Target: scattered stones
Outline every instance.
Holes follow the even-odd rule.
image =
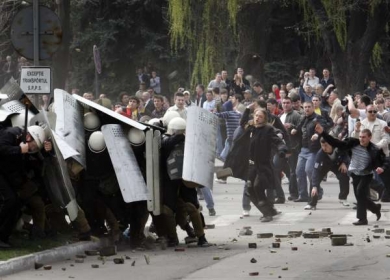
[[[315,228],[310,228],[307,230],[311,232],[315,231]]]
[[[367,235],[366,241],[369,243],[372,241],[370,239]]]
[[[331,238],[331,242],[332,246],[344,246],[347,242],[347,237],[345,236],[341,236],[339,237],[335,237]]]
[[[76,258],[75,261],[75,263],[84,263],[84,259],[82,258]]]
[[[85,253],[85,255],[90,256],[94,256],[99,255],[99,251],[95,250],[86,250]]]
[[[42,268],[44,268],[44,270],[51,270],[52,268],[52,266],[50,265],[46,265]]]
[[[276,238],[275,241],[276,242],[281,242],[281,239],[280,238]]]
[[[150,259],[149,255],[146,255],[145,253],[144,257],[147,264],[148,266],[150,263]]]
[[[271,238],[273,237],[273,233],[258,233],[257,236],[257,238]]]
[[[99,268],[99,265],[97,264],[91,264],[91,267],[94,268]]]
[[[122,258],[114,258],[113,261],[115,264],[124,264],[124,259]]]
[[[251,272],[250,271],[249,276],[258,276],[259,274],[259,272]]]
[[[390,235],[390,230],[386,230],[386,235]]]
[[[185,248],[181,247],[176,247],[175,250],[175,252],[184,252],[185,250]]]
[[[282,270],[286,271],[287,269],[288,271],[288,267],[283,267]]]
[[[375,225],[372,227],[376,228],[379,228],[379,225]]]
[[[131,265],[131,266],[135,266],[136,261],[134,260]]]
[[[297,251],[298,249],[298,247],[291,247],[292,252],[293,251]]]
[[[71,267],[74,267],[74,264],[70,264]]]
[[[84,258],[88,257],[84,254],[80,254],[76,255],[76,258]]]
[[[379,239],[381,237],[378,235],[373,235],[374,240],[375,239]]]
[[[45,265],[40,263],[35,263],[34,266],[36,270],[39,269]]]
[[[303,232],[301,231],[288,231],[288,235],[289,235],[293,237],[300,237],[301,236]]]
[[[303,237],[306,239],[318,239],[320,236],[320,234],[318,233],[303,233]]]
[[[386,257],[390,258],[390,254],[387,254]]]
[[[109,246],[101,248],[99,252],[100,252],[100,256],[112,256],[117,254],[117,248],[114,244],[114,246]]]
[[[64,267],[63,266],[62,271],[66,271],[66,268]]]
[[[235,242],[239,241],[235,238],[233,238],[231,242],[235,243]]]
[[[385,236],[385,239],[390,239],[390,235],[386,235],[388,236]]]
[[[375,233],[383,233],[386,231],[382,228],[375,228],[377,229],[373,229],[372,232]]]
[[[251,226],[244,226],[243,229],[251,229]]]
[[[239,235],[244,236],[242,235],[250,236],[254,233],[253,232],[252,230],[247,228],[243,228],[239,233]]]
[[[248,248],[256,249],[257,247],[257,243],[248,243]]]
[[[214,258],[213,256],[213,260],[220,260],[220,257],[216,256]]]
[[[276,242],[272,243],[272,248],[280,248],[280,243]]]
[[[331,228],[323,228],[322,231],[324,232],[331,233]]]
[[[293,236],[290,235],[275,235],[275,238],[279,239],[282,238],[289,238]]]
[[[257,260],[254,258],[253,258],[249,261],[252,263],[257,263]]]
[[[270,250],[270,253],[276,253],[278,251],[274,250]]]
[[[130,260],[132,258],[129,256],[125,255],[125,259]]]

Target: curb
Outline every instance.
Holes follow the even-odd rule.
[[[36,263],[42,263],[44,264],[56,262],[63,261],[76,255],[77,254],[84,253],[85,250],[90,250],[95,249],[101,246],[107,242],[103,239],[99,239],[99,241],[85,241],[59,247],[32,254],[27,255],[20,257],[13,258],[7,261],[0,263],[0,276],[4,276],[26,270],[34,269]]]

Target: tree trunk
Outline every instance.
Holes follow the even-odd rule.
[[[372,12],[371,10],[372,6],[366,3],[349,12],[349,25],[347,29],[347,43],[345,49],[341,47],[336,37],[333,26],[326,12],[321,0],[309,0],[309,3],[319,21],[325,23],[320,26],[325,49],[332,63],[332,68],[335,82],[341,97],[359,91],[363,90],[364,81],[370,71],[370,60],[374,46],[384,31],[389,17],[387,1],[383,1],[375,6]]]
[[[57,12],[61,23],[63,35],[62,39],[62,43],[59,49],[55,55],[53,59],[53,84],[54,88],[58,88],[65,89],[67,79],[68,75],[69,65],[69,52],[71,36],[70,19],[70,0],[57,0]]]
[[[264,67],[266,59],[268,42],[270,33],[269,20],[274,4],[270,1],[260,3],[254,3],[245,5],[239,13],[238,17],[239,35],[239,45],[240,47],[237,62],[237,67],[243,67],[246,73],[252,75],[254,79],[264,83]]]

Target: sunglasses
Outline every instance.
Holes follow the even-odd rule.
[[[366,111],[371,114],[375,114],[379,111],[373,110],[369,110],[371,111]]]

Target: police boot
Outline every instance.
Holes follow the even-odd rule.
[[[198,238],[198,243],[197,245],[201,247],[208,247],[210,246],[208,242],[205,237],[205,235],[203,235]]]
[[[195,234],[199,239],[199,237],[204,235],[204,225],[199,211],[195,206],[195,205],[189,202],[186,203],[186,208],[190,218],[190,220],[192,223],[194,227]]]

